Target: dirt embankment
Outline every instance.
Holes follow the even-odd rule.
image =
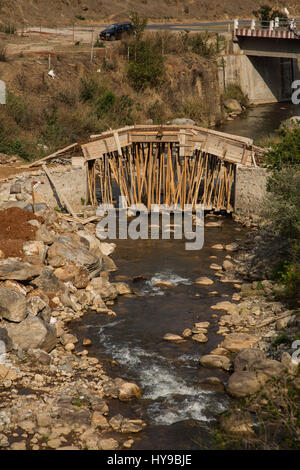
[[[41,23],[45,25],[68,24],[74,22],[81,23],[88,22],[115,21],[128,19],[129,11],[136,11],[140,14],[147,16],[152,21],[178,21],[203,20],[232,19],[236,17],[249,17],[254,9],[268,2],[264,0],[227,0],[223,3],[216,0],[146,0],[142,1],[138,0],[115,1],[105,0],[54,0],[50,2],[46,0],[37,0],[28,2],[28,0],[1,0],[0,5],[1,22],[10,22],[18,24],[32,24]],[[292,15],[300,12],[299,0],[290,0],[282,1],[278,0],[272,2],[272,7],[282,8],[287,6]]]
[[[27,223],[32,220],[36,220],[42,223],[43,221],[42,217],[37,217],[30,212],[23,211],[23,210],[16,207],[12,207],[5,210],[0,211],[0,249],[5,257],[24,257],[23,247],[22,249],[24,241],[30,241],[35,240],[35,235],[38,228]]]

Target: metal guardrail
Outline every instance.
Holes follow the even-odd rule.
[[[300,19],[282,18],[277,17],[273,20],[269,21],[263,21],[254,19],[248,22],[242,21],[238,19],[234,19],[234,31],[240,28],[254,30],[263,29],[267,29],[270,31],[287,31],[296,33],[300,31]]]

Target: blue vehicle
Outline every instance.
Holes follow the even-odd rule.
[[[129,22],[122,22],[124,23],[119,23],[113,24],[107,27],[107,28],[100,32],[99,36],[101,40],[107,40],[111,41],[115,40],[120,39],[125,35],[127,34],[131,34],[133,31],[133,27],[131,23]]]

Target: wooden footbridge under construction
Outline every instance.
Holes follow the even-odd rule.
[[[114,204],[118,201],[118,195],[125,196],[129,205],[143,204],[149,209],[154,204],[181,205],[191,204],[195,209],[196,204],[202,204],[208,209],[232,211],[236,170],[237,165],[256,167],[263,157],[263,150],[254,146],[251,139],[194,126],[146,126],[138,125],[110,131],[92,137],[86,142],[74,144],[47,157],[41,161],[82,156],[87,167],[87,180],[90,203],[97,206],[99,203]],[[40,161],[30,165],[38,165]]]

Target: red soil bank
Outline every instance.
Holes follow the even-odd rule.
[[[12,207],[7,209],[0,211],[0,250],[4,253],[5,257],[23,257],[24,255],[22,248],[24,242],[27,241],[35,240],[35,235],[37,228],[29,224],[28,221],[33,220],[38,220],[39,222],[43,222],[42,217],[37,217],[32,213],[16,207]]]

